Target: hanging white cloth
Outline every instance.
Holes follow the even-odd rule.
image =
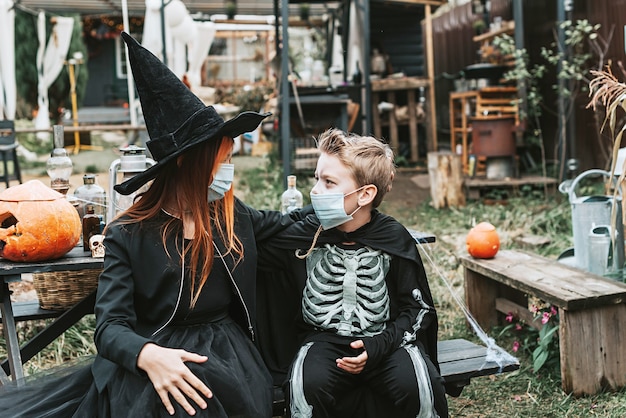
[[[331,66],[338,69],[343,70],[344,62],[344,57],[342,41],[339,28],[339,19],[335,17],[335,28],[334,33],[332,39],[333,39],[331,59]]]
[[[0,0],[0,41],[0,80],[0,119],[5,119],[14,120],[16,111],[16,94],[14,32],[14,12],[13,7],[15,3],[11,0]]]
[[[367,0],[356,0],[350,2],[350,12],[349,19],[350,23],[348,43],[347,51],[348,55],[347,64],[347,69],[348,79],[355,72],[356,66],[356,62],[359,61],[361,70],[363,66],[364,53],[363,48],[364,18],[363,1],[369,1]]]
[[[36,63],[38,72],[38,112],[34,122],[37,129],[50,129],[48,89],[58,77],[64,65],[66,59],[70,44],[74,22],[74,18],[64,17],[56,17],[56,22],[53,27],[47,46],[45,42],[46,20],[44,11],[38,14],[38,24],[37,29],[39,44]],[[41,132],[36,135],[39,139],[45,141],[50,137],[49,133]]]
[[[190,43],[190,47],[188,50],[188,68],[186,73],[192,90],[197,87],[201,86],[201,72],[202,66],[208,54],[216,33],[216,26],[214,22],[194,22],[196,29],[196,36]]]

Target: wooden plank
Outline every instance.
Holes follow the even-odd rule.
[[[557,183],[556,179],[548,177],[536,176],[525,176],[517,178],[496,179],[474,178],[469,178],[465,179],[465,186],[466,188],[499,187],[517,187],[525,185],[539,184],[544,185],[542,184],[552,185]]]
[[[380,94],[373,91],[371,95],[372,105],[372,119],[374,135],[377,138],[382,138],[381,119],[379,111],[377,106],[380,101]]]
[[[64,126],[64,132],[80,132],[103,131],[132,131],[147,130],[145,125],[116,124],[115,124],[96,124],[92,125],[70,126]],[[48,132],[52,133],[52,127],[47,129],[33,128],[15,128],[15,133],[27,133]]]
[[[626,303],[617,305],[605,306],[579,311],[569,311],[561,312],[559,330],[560,352],[560,364],[563,390],[576,396],[588,394],[595,394],[603,390],[617,390],[626,386],[626,315]]]
[[[483,376],[516,370],[520,367],[518,362],[508,363],[501,366],[494,362],[487,362],[486,357],[487,351],[486,347],[478,345],[466,340],[460,339],[438,341],[438,358],[442,376],[446,381],[446,385],[456,382],[468,382],[473,377]]]
[[[416,99],[415,90],[410,89],[407,92],[408,109],[409,119],[409,133],[410,151],[411,155],[410,160],[414,162],[418,161],[418,143],[417,118]]]
[[[496,310],[506,315],[511,314],[520,319],[525,323],[530,326],[539,330],[544,327],[542,326],[541,321],[535,320],[534,315],[529,311],[527,307],[522,306],[514,302],[504,298],[496,298]]]
[[[64,271],[102,268],[103,264],[103,258],[95,258],[91,257],[91,252],[84,251],[82,246],[74,248],[63,257],[55,260],[51,260],[34,262],[13,262],[8,260],[0,259],[0,275],[7,276],[18,276],[23,273],[36,273],[41,272]],[[9,277],[6,281],[12,281]]]
[[[521,252],[506,250],[502,250],[492,259],[475,259],[467,255],[461,256],[460,260],[466,269],[484,276],[518,290],[535,296],[547,302],[568,310],[584,309],[589,307],[623,303],[626,302],[626,284],[608,279],[541,257]],[[472,294],[474,300],[480,300],[482,296],[478,294]]]
[[[494,281],[472,270],[465,268],[464,275],[464,280],[466,305],[476,320],[483,328],[487,329],[498,324],[498,318],[495,314],[495,300],[499,296],[497,286],[494,285]]]
[[[394,105],[394,109],[390,110],[388,113],[389,129],[390,141],[390,145],[395,154],[396,155],[400,155],[398,128],[396,116],[396,112],[397,102],[395,92],[389,91],[387,97],[388,101]]]
[[[410,77],[405,77],[401,78],[388,78],[377,80],[371,80],[371,88],[372,92],[389,91],[397,90],[418,89],[421,87],[428,87],[430,84],[429,80],[424,78]]]
[[[430,5],[425,5],[425,13],[424,26],[426,34],[425,44],[426,50],[426,57],[427,73],[429,85],[428,92],[427,114],[429,118],[428,128],[431,140],[430,147],[427,147],[427,151],[438,151],[437,110],[435,94],[435,84],[434,55],[432,19],[432,11]]]
[[[60,316],[64,311],[48,310],[41,309],[38,301],[34,300],[35,301],[15,302],[12,303],[13,310],[13,314],[15,321],[35,320],[52,318]],[[2,317],[0,313],[0,322],[2,322]]]

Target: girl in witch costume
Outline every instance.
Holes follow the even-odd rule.
[[[106,227],[104,268],[99,279],[95,309],[96,320],[95,341],[98,352],[93,363],[45,383],[35,382],[16,389],[6,388],[0,400],[0,416],[41,417],[147,417],[170,416],[237,417],[271,417],[272,395],[271,378],[253,342],[255,335],[255,303],[256,241],[267,238],[293,221],[277,212],[262,212],[251,209],[235,198],[232,191],[233,167],[230,163],[234,137],[255,129],[267,114],[246,112],[225,123],[212,106],[207,107],[162,63],[127,34],[123,33],[150,137],[147,144],[157,164],[114,188],[121,194],[130,194],[152,180],[151,185],[130,208]]]
[[[437,317],[425,272],[413,238],[399,222],[375,210],[391,187],[395,171],[391,148],[374,138],[349,135],[337,130],[329,130],[317,138],[320,154],[315,173],[316,183],[311,192],[311,201],[315,212],[259,245],[263,270],[284,270],[295,290],[282,300],[300,299],[296,312],[283,312],[281,316],[298,318],[293,328],[299,335],[300,346],[294,354],[285,387],[289,413],[293,417],[448,417],[444,383],[440,375],[437,359]],[[272,348],[262,345],[264,355],[276,353]],[[294,341],[285,335],[280,344]],[[274,357],[274,364],[280,365],[282,359]],[[263,285],[271,286],[274,282],[266,280]],[[284,310],[294,306],[282,303]],[[288,323],[283,329],[290,330]]]

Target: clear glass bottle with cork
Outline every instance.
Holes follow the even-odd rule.
[[[289,213],[295,209],[302,208],[303,204],[303,198],[302,194],[296,187],[296,175],[289,175],[287,178],[287,189],[283,193],[281,199],[281,212],[285,214]]]
[[[85,209],[87,204],[93,204],[95,214],[101,217],[101,222],[106,223],[106,193],[105,189],[97,184],[96,174],[83,174],[83,184],[74,191],[74,196],[78,202],[77,210],[82,219],[86,212]]]

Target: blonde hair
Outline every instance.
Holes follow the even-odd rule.
[[[355,181],[359,187],[371,184],[377,187],[377,193],[372,203],[374,208],[379,206],[387,192],[391,191],[393,179],[395,175],[395,168],[393,152],[388,145],[371,136],[362,136],[350,133],[346,133],[338,129],[330,129],[320,134],[317,140],[319,152],[334,156],[340,160],[342,164],[350,170]]]

